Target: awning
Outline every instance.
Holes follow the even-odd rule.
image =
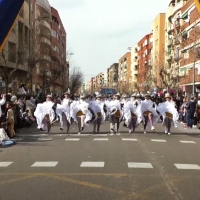
[[[183,19],[187,19],[188,17],[188,12],[185,12],[182,16],[181,18]]]
[[[180,72],[186,71],[186,67],[182,67],[181,69],[180,67]]]

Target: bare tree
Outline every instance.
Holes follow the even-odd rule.
[[[46,93],[44,92],[53,85],[59,78],[60,76],[61,78],[61,72],[62,74],[60,67],[59,69],[60,64],[59,66],[52,66],[45,70],[42,70],[42,79],[43,83],[42,88],[42,93]]]
[[[21,48],[20,47],[16,54],[15,48],[11,49],[13,50],[7,51],[9,50],[4,48],[0,53],[0,75],[5,84],[6,92],[7,94],[8,92],[9,86],[17,76],[17,72],[19,65],[23,58],[24,53]],[[11,68],[9,64],[9,60],[13,60],[11,61],[15,63],[15,65]]]
[[[84,81],[84,76],[82,72],[79,68],[75,68],[75,67],[71,70],[69,78],[69,88],[72,96],[73,95],[76,93],[77,93]]]

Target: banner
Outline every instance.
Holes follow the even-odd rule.
[[[194,0],[194,1],[199,12],[200,12],[200,0]]]
[[[24,0],[0,0],[0,52],[4,46],[6,42],[10,32],[14,24],[20,10],[24,2]]]

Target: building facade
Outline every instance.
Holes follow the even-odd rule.
[[[131,52],[128,52],[122,56],[119,60],[118,75],[118,90],[121,92],[125,93],[129,93],[131,88],[130,89],[131,84],[130,86],[131,70]]]
[[[118,71],[119,63],[113,63],[107,70],[107,87],[109,88],[118,89]]]
[[[194,95],[200,92],[200,51],[199,47],[200,41],[200,15],[193,1],[191,0],[190,0],[182,6],[180,13],[181,11],[181,18],[182,18],[180,22],[182,35],[182,39],[180,49],[181,54],[179,73],[180,76],[179,81],[180,85],[180,89],[188,94],[194,94]]]
[[[161,88],[163,87],[162,80],[159,74],[160,74],[161,69],[164,68],[165,64],[165,13],[159,13],[153,22],[151,26],[152,30],[152,43],[153,47],[152,52],[152,77],[155,87]]]
[[[151,64],[152,45],[151,37],[152,39],[152,33],[146,35],[138,42],[137,47],[137,54],[139,55],[136,55],[134,60],[137,67],[136,69],[138,70],[137,81],[137,90],[140,92],[145,92],[149,91],[150,87],[152,84],[151,69],[152,71]]]
[[[27,65],[27,60],[29,49],[29,40],[31,25],[30,27],[29,12],[30,8],[29,5],[29,1],[24,1],[24,3],[21,9],[15,24],[12,29],[10,35],[6,44],[0,57],[0,67],[3,72],[5,74],[3,78],[3,73],[0,74],[0,91],[1,93],[5,92],[6,88],[6,87],[10,89],[14,93],[18,92],[18,90],[21,84],[25,82],[27,71],[28,70]],[[17,70],[10,77],[10,71],[16,69],[17,67]],[[4,78],[10,78],[9,82],[5,83]]]
[[[137,87],[138,73],[138,59],[137,61],[138,55],[138,46],[137,44],[135,45],[131,48],[131,74],[130,83],[131,91],[133,91],[133,92],[137,91]]]
[[[62,88],[66,90],[67,90],[67,81],[66,83],[67,78],[69,75],[69,66],[67,62],[66,61],[66,32],[61,19],[58,12],[55,8],[51,7],[52,18],[51,25],[51,60],[52,60],[51,64],[51,68],[52,70],[54,69],[60,73],[60,75],[55,81],[53,85],[52,90],[57,92],[61,93]]]

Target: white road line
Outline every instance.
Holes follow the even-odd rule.
[[[0,167],[7,167],[13,163],[14,162],[0,162]]]
[[[104,167],[105,163],[106,162],[82,162],[80,166],[81,167],[96,167],[101,168],[99,167]]]
[[[139,141],[137,139],[133,138],[122,138],[122,141]]]
[[[36,162],[30,167],[54,167],[59,163],[57,162],[51,162],[47,161],[49,162]]]
[[[108,141],[108,138],[94,138],[94,141]]]
[[[175,165],[177,169],[187,169],[200,170],[200,166],[196,164],[173,164]]]
[[[195,144],[197,142],[191,141],[181,141],[179,142],[184,143]]]
[[[94,134],[91,136],[100,137],[107,137],[109,135],[107,134]]]
[[[65,141],[79,141],[81,139],[79,138],[69,138],[65,139]]]
[[[153,167],[151,163],[142,163],[132,162],[128,162],[128,168],[151,168],[152,170]]]
[[[152,142],[168,142],[166,140],[156,139],[151,139]]]
[[[40,139],[36,139],[39,141],[52,141],[52,138],[38,138]]]

